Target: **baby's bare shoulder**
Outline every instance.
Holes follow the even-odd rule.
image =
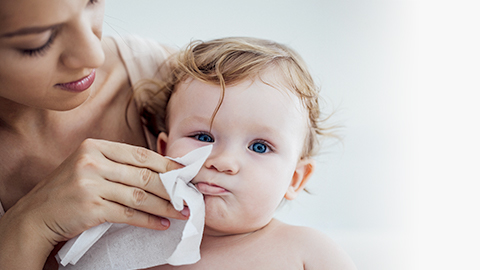
[[[288,245],[291,252],[299,253],[299,254],[303,259],[305,269],[324,269],[347,270],[354,270],[356,268],[350,257],[343,251],[341,247],[325,234],[315,229],[307,227],[289,225],[276,220],[276,230],[273,231],[275,241],[284,242],[276,244]]]

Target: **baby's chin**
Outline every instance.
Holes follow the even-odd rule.
[[[230,221],[215,219],[213,220],[206,215],[206,220],[205,224],[204,235],[217,237],[226,236],[243,235],[252,233],[261,229],[268,225],[268,222],[264,222],[256,224],[249,224],[247,223],[243,224],[239,221]]]
[[[234,201],[228,196],[225,197],[221,196],[205,196],[205,235],[218,236],[223,236],[245,234],[253,232],[263,228],[272,220],[273,216],[271,216],[267,213],[263,213],[249,214],[249,211],[238,205],[239,203]]]

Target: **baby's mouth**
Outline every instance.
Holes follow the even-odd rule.
[[[202,194],[207,195],[221,195],[229,192],[228,190],[224,188],[217,185],[205,182],[199,182],[195,184],[196,187]]]

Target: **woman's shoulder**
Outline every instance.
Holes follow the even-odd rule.
[[[103,39],[105,55],[106,55],[106,67],[108,68],[110,64],[120,61],[122,62],[126,70],[132,85],[143,79],[155,79],[169,57],[175,50],[170,47],[150,39],[147,39],[136,36],[124,36],[120,37],[106,37]]]
[[[357,269],[351,259],[343,249],[328,236],[324,233],[316,229],[308,227],[291,225],[275,220],[275,225],[276,229],[274,231],[275,236],[282,239],[287,242],[291,250],[294,250],[300,253],[304,260],[305,269],[339,269],[352,270]]]

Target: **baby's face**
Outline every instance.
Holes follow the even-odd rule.
[[[264,84],[261,80],[246,81],[238,85],[227,87],[222,105],[216,115],[211,130],[210,124],[213,113],[219,101],[221,91],[220,87],[190,79],[180,84],[170,100],[168,125],[169,129],[168,137],[163,133],[163,154],[173,157],[183,156],[191,150],[213,143],[213,150],[203,167],[193,181],[199,191],[204,194],[206,206],[206,224],[205,233],[215,235],[249,232],[265,226],[271,219],[276,209],[286,193],[296,169],[305,140],[306,132],[306,114],[297,97],[284,89],[280,90]],[[269,82],[273,81],[268,73],[263,78]]]

